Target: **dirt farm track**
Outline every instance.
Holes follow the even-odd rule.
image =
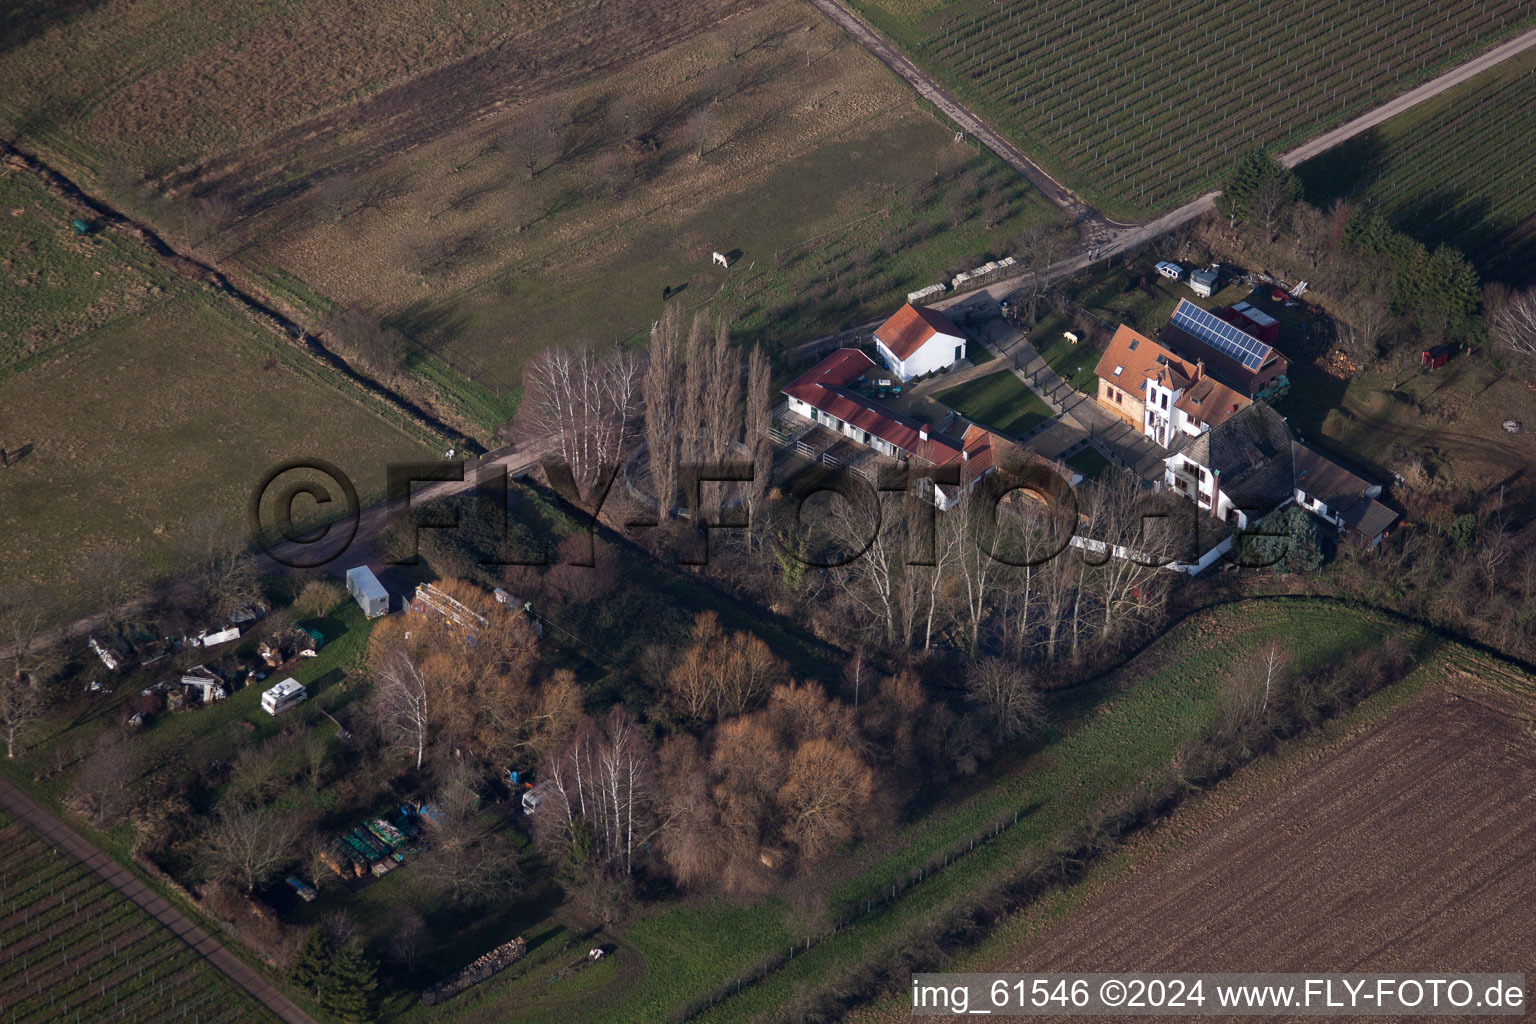
[[[1531,705],[1504,694],[1458,684],[1455,689],[1433,689],[1351,740],[1281,772],[1234,800],[1200,809],[1188,829],[1069,912],[1001,955],[968,957],[956,970],[1022,972],[1117,971],[1352,972],[1498,971],[1534,973],[1536,946],[1536,746]]]

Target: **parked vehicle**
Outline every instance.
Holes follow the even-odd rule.
[[[269,714],[275,716],[307,700],[307,689],[295,679],[291,677],[285,679],[263,693],[261,697],[261,707]]]

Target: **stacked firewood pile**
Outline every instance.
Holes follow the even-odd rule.
[[[520,959],[526,952],[526,942],[521,936],[486,953],[448,979],[425,990],[420,999],[424,1005],[432,1006],[448,999],[471,987],[488,979]]]

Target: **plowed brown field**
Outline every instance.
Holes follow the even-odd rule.
[[[1000,954],[966,956],[951,970],[1015,972],[1307,972],[1530,971],[1536,950],[1536,741],[1530,704],[1469,682],[1452,689],[1434,689],[1364,732],[1316,757],[1289,764],[1233,802],[1219,791],[1169,827],[1177,835],[1153,839],[1162,849],[1133,851],[1128,872],[1105,871],[1112,879],[1057,922],[1023,930],[1027,936]],[[896,1020],[888,1005],[857,1019]]]

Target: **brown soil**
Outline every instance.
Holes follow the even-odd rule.
[[[600,0],[598,4],[578,9],[538,29],[510,37],[498,45],[385,90],[368,99],[304,121],[257,144],[171,175],[164,185],[175,190],[213,191],[237,197],[247,215],[289,195],[295,179],[366,169],[492,113],[569,86],[666,49],[705,30],[735,12],[752,6],[751,0]]]
[[[1051,972],[1084,971],[1376,971],[1523,971],[1536,955],[1536,924],[1529,912],[1536,889],[1536,866],[1529,854],[1536,841],[1536,743],[1530,706],[1469,681],[1454,692],[1434,691],[1357,737],[1228,804],[1215,799],[1173,828],[1191,828],[1191,834],[1088,900],[1065,919],[992,962],[968,964],[968,970]]]

